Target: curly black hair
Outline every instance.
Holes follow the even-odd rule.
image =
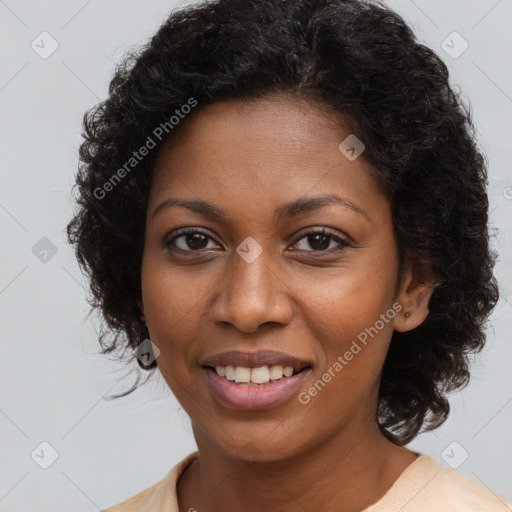
[[[313,101],[342,118],[366,147],[363,156],[372,166],[375,180],[389,198],[401,270],[406,259],[428,262],[437,280],[425,322],[409,332],[394,332],[381,376],[377,419],[381,432],[396,445],[408,444],[420,431],[433,430],[445,421],[449,412],[448,392],[466,386],[469,380],[469,354],[483,349],[487,319],[498,300],[498,287],[493,271],[497,255],[489,246],[486,157],[479,150],[470,108],[450,85],[448,68],[432,50],[420,43],[402,18],[380,2],[368,0],[214,0],[173,12],[145,46],[127,53],[110,82],[108,98],[85,113],[79,167],[74,188],[78,188],[76,213],[67,226],[67,238],[74,245],[80,268],[90,277],[89,305],[101,313],[102,323],[99,339],[103,355],[122,347],[132,355],[148,332],[137,303],[141,298],[141,261],[144,245],[145,217],[153,166],[161,145],[181,127],[170,119],[192,110],[184,105],[196,105],[190,116],[208,104],[225,100],[251,100],[274,94]],[[142,147],[151,147],[144,158],[134,157]],[[121,397],[134,390],[144,372],[139,370],[136,384]],[[157,363],[145,367],[137,358],[140,367],[153,371]]]

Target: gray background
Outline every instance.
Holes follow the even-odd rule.
[[[120,380],[127,369],[98,355],[94,317],[86,320],[85,283],[70,247],[65,244],[64,227],[72,212],[70,190],[77,164],[82,114],[105,96],[114,67],[125,51],[146,41],[173,8],[186,2],[127,0],[45,0],[0,0],[0,168],[2,175],[0,194],[1,251],[0,290],[2,353],[0,360],[0,428],[1,432],[0,511],[95,511],[125,499],[159,481],[176,462],[196,448],[188,419],[160,376],[127,398],[106,402],[104,394],[127,389],[132,379]],[[512,342],[512,188],[510,130],[512,107],[512,0],[399,0],[387,2],[410,22],[420,39],[439,53],[451,69],[452,79],[470,100],[482,147],[488,157],[490,174],[491,225],[499,230],[493,242],[501,254],[497,269],[502,297],[493,314],[488,346],[475,360],[471,385],[451,397],[452,411],[449,421],[437,431],[420,436],[410,447],[434,457],[438,462],[456,464],[459,470],[512,501]],[[450,57],[440,44],[455,30],[469,43],[468,49],[457,58]],[[45,30],[59,43],[56,51],[44,60],[30,45]],[[58,452],[58,459],[46,470],[38,464],[50,461],[50,449],[39,446],[45,440]],[[56,253],[49,252],[44,263],[38,248],[49,246],[47,237],[55,247]],[[452,54],[462,48],[460,41],[449,36]]]

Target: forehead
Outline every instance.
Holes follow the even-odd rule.
[[[310,144],[299,147],[300,143],[315,142],[316,148],[322,140],[322,145],[336,144],[344,133],[349,134],[350,130],[342,118],[336,115],[322,104],[280,95],[248,100],[231,100],[214,103],[194,111],[179,124],[176,131],[163,148],[179,150],[183,145],[197,149],[206,142],[222,148],[231,141],[249,146],[251,142],[279,144],[276,148],[287,146],[299,150],[305,154],[312,151],[315,147]],[[231,155],[236,151],[236,147],[230,147]]]
[[[229,101],[210,104],[182,121],[173,137],[162,148],[155,164],[150,203],[165,198],[166,194],[207,197],[213,200],[227,199],[233,204],[238,197],[241,206],[251,201],[261,201],[263,195],[266,201],[281,202],[310,194],[323,193],[336,191],[349,196],[355,201],[378,201],[381,194],[371,174],[369,164],[361,157],[351,161],[337,147],[351,132],[349,126],[321,105],[311,102],[279,97],[270,97],[248,101]]]

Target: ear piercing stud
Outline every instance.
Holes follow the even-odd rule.
[[[406,312],[405,315],[406,318],[410,317],[410,313],[408,312]]]

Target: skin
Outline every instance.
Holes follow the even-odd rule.
[[[189,116],[180,126],[175,138],[164,146],[157,159],[148,204],[145,243],[142,268],[142,308],[153,343],[161,350],[157,363],[161,373],[190,418],[201,458],[188,467],[177,484],[181,512],[192,507],[201,512],[338,510],[356,512],[378,501],[417,455],[386,440],[376,425],[378,382],[393,330],[407,331],[425,320],[432,288],[418,280],[418,268],[407,263],[399,295],[395,296],[398,262],[389,202],[371,176],[363,155],[351,162],[338,149],[338,145],[352,132],[314,102],[276,96],[244,102],[230,101],[212,104]],[[231,350],[276,349],[312,361],[313,367],[300,391],[309,389],[361,333],[397,302],[404,308],[305,406],[294,396],[276,407],[257,411],[243,411],[226,408],[213,397],[198,361],[209,355]],[[328,204],[289,218],[274,220],[274,211],[285,203],[335,193],[365,211],[365,215],[339,204]],[[177,205],[162,209],[153,217],[154,208],[168,198],[203,200],[226,213],[226,221],[215,220]],[[250,235],[264,250],[256,260],[248,264],[235,250]],[[163,248],[182,226],[207,229],[207,236],[189,244],[185,235]],[[305,235],[326,227],[351,244],[345,246],[328,237],[322,241]]]

